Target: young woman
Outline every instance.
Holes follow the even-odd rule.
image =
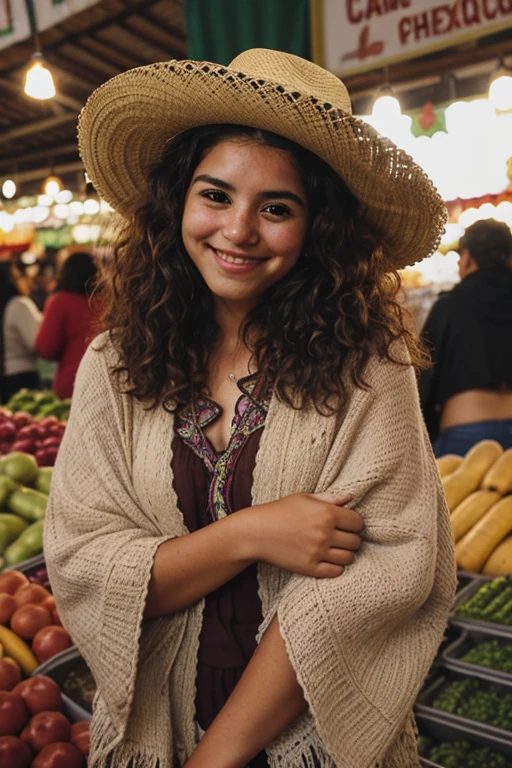
[[[13,264],[7,261],[0,263],[0,402],[5,403],[22,388],[39,389],[40,383],[37,367],[37,355],[33,345],[41,322],[41,314],[33,301],[27,294],[28,290]]]
[[[248,765],[287,768],[410,768],[419,764],[411,708],[443,634],[455,587],[451,532],[444,497],[420,413],[414,368],[424,364],[395,299],[398,283],[395,269],[435,249],[444,219],[444,206],[429,181],[410,159],[350,114],[350,103],[342,82],[317,66],[287,54],[259,49],[242,54],[227,68],[202,62],[170,62],[130,71],[104,85],[92,96],[80,118],[81,154],[97,189],[127,220],[106,288],[111,298],[105,321],[108,331],[91,345],[78,372],[71,417],[55,470],[45,532],[45,548],[52,585],[64,620],[100,686],[94,709],[90,765],[99,768],[243,768]]]
[[[58,360],[58,367],[52,383],[53,391],[61,398],[68,398],[72,396],[76,372],[87,347],[94,335],[94,327],[98,320],[98,305],[91,297],[97,272],[96,264],[91,254],[87,252],[75,252],[70,255],[61,267],[55,292],[45,306],[42,323],[35,341],[35,349],[41,357],[50,360]]]

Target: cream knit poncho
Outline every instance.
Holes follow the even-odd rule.
[[[448,511],[419,408],[413,369],[373,358],[364,374],[370,390],[350,389],[345,408],[336,416],[322,417],[313,409],[296,411],[272,399],[254,470],[253,503],[262,504],[298,492],[344,491],[354,494],[353,504],[365,519],[364,542],[354,562],[339,579],[322,580],[296,575],[261,562],[259,580],[264,619],[262,632],[277,612],[287,651],[309,705],[308,711],[267,748],[272,768],[312,767],[312,747],[322,768],[415,768],[418,763],[411,708],[441,640],[455,591],[455,571]],[[177,614],[141,622],[155,549],[165,540],[188,533],[178,507],[170,469],[174,419],[161,407],[148,412],[134,398],[119,394],[108,371],[116,357],[109,341],[100,352],[97,339],[86,353],[78,373],[71,415],[55,468],[45,528],[44,546],[52,585],[62,619],[94,674],[98,687],[91,732],[90,768],[132,768],[179,768],[195,748],[194,683],[203,601]]]

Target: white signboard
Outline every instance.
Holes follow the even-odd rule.
[[[512,27],[512,0],[313,0],[314,22],[322,28],[323,44],[323,65],[335,74],[346,75],[354,72],[382,67],[394,61],[415,57],[436,49],[447,47],[461,41],[488,34],[501,28]]]
[[[13,44],[28,38],[31,34],[30,23],[25,0],[0,0],[0,49],[5,48]],[[33,0],[37,29],[40,32],[60,22],[68,17],[96,3],[100,0]]]

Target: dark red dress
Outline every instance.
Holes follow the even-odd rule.
[[[198,397],[193,407],[182,410],[176,419],[176,432],[173,442],[172,468],[175,488],[187,528],[192,532],[233,512],[252,505],[251,490],[255,460],[268,408],[270,393],[256,377],[247,377],[238,382],[241,393],[233,420],[231,437],[225,452],[218,454],[201,431],[222,413],[220,406],[204,396]],[[261,603],[259,598],[256,565],[252,565],[223,586],[206,596],[199,646],[196,686],[196,718],[203,731],[207,729],[233,691],[256,647],[256,634],[262,619]],[[251,762],[251,766],[267,765],[263,754]]]

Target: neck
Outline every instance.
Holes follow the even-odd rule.
[[[219,328],[219,332],[218,343],[221,348],[235,352],[242,346],[241,337],[241,330],[245,319],[252,306],[248,306],[247,303],[228,302],[218,299],[215,304],[215,320]]]

